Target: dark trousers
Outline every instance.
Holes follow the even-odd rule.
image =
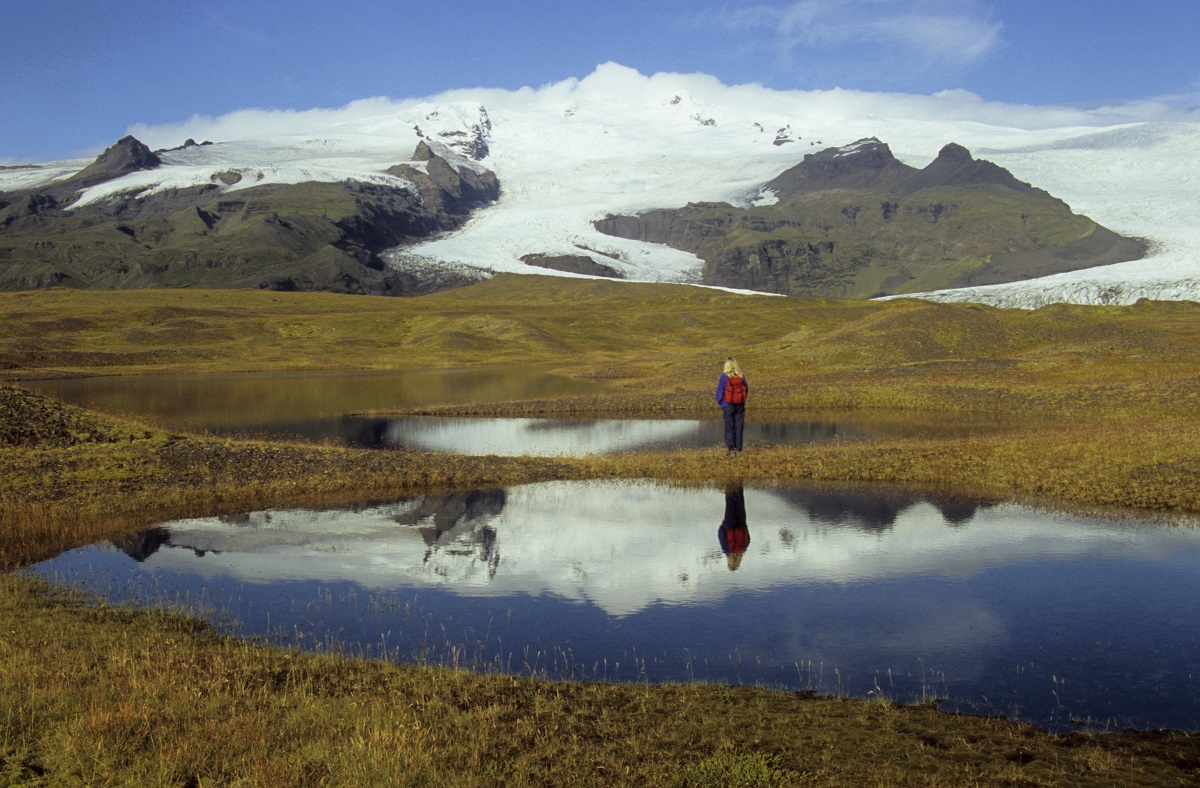
[[[745,404],[730,404],[723,407],[724,421],[724,437],[726,448],[730,450],[742,451],[745,408]]]

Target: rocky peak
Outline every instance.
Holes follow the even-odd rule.
[[[494,173],[462,156],[456,151],[438,142],[429,143],[423,139],[418,144],[412,156],[412,161],[426,163],[424,168],[419,169],[409,164],[400,164],[385,170],[388,174],[405,179],[416,186],[424,203],[439,215],[465,216],[475,208],[499,198],[499,182]]]
[[[974,159],[968,149],[961,145],[952,142],[944,146],[935,160],[896,188],[898,194],[909,194],[925,189],[952,186],[999,185],[1021,192],[1043,192],[1016,178],[1005,169],[991,162]]]
[[[422,139],[418,144],[412,156],[412,161],[429,161],[436,157],[437,155],[426,141]]]
[[[93,163],[76,175],[73,179],[87,179],[97,184],[136,171],[154,169],[162,164],[161,159],[143,143],[132,136],[126,136],[102,153]]]
[[[832,189],[889,189],[913,176],[918,171],[895,159],[888,145],[875,138],[866,138],[847,146],[825,149],[817,153],[806,155],[801,163],[785,171],[764,186],[773,191],[782,199],[797,195]]]
[[[777,147],[797,141],[801,139],[800,135],[794,133],[791,128],[790,123],[778,129],[772,144]]]
[[[172,148],[161,149],[154,152],[157,154],[160,153],[182,151],[194,147],[212,146],[214,143],[208,140],[202,142],[198,142],[193,138],[188,138],[182,145]]]
[[[430,108],[413,127],[417,136],[423,140],[432,140],[448,147],[470,159],[480,161],[489,155],[490,149],[488,141],[492,130],[492,123],[485,107],[480,105],[471,110],[459,107]]]
[[[942,161],[947,162],[955,162],[964,164],[972,162],[973,158],[968,149],[958,143],[950,142],[941,149],[937,158]]]
[[[104,182],[110,181],[136,171],[154,169],[162,164],[161,159],[143,143],[132,136],[126,136],[105,151],[90,165],[69,178],[54,185],[46,191],[59,199],[73,199],[73,195],[79,191]]]

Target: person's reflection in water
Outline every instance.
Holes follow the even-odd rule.
[[[724,518],[718,531],[718,537],[721,548],[727,559],[727,565],[730,571],[737,571],[750,542],[745,507],[743,486],[739,484],[727,488],[725,492],[726,501]]]

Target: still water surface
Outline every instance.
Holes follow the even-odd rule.
[[[489,368],[484,369],[361,373],[334,372],[259,374],[103,377],[31,381],[23,385],[79,406],[106,412],[151,416],[174,426],[225,433],[240,431],[286,431],[289,424],[334,423],[345,413],[418,407],[440,404],[457,404],[543,398],[592,392],[601,389],[600,385],[527,369]]]
[[[150,417],[169,427],[227,434],[247,433],[337,441],[361,447],[384,447],[480,455],[551,455],[722,446],[723,426],[714,402],[710,419],[598,419],[375,417],[349,415],[357,412],[414,408],[440,404],[461,404],[549,398],[598,391],[601,385],[525,369],[491,368],[480,370],[440,370],[393,373],[326,373],[251,375],[110,377],[37,381],[22,384],[72,404],[109,413]],[[787,422],[757,420],[751,412],[745,435],[745,445],[792,444],[991,429],[993,424],[954,423],[941,414],[923,420],[912,413],[893,418],[844,414]]]
[[[1017,506],[933,500],[915,494],[813,488],[679,489],[651,483],[555,482],[397,501],[348,510],[275,510],[231,518],[202,518],[165,523],[137,537],[69,552],[29,571],[81,584],[113,600],[187,603],[237,633],[306,648],[333,649],[568,679],[737,682],[865,697],[880,694],[903,702],[938,697],[947,710],[1008,714],[1058,731],[1079,725],[1200,730],[1200,596],[1195,591],[1200,565],[1200,529],[1055,515]]]

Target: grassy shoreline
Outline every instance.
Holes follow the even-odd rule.
[[[521,458],[473,457],[179,435],[103,420],[88,433],[99,438],[57,447],[0,447],[0,471],[7,481],[0,491],[0,518],[7,524],[0,538],[0,566],[18,566],[79,545],[125,533],[164,519],[294,505],[338,505],[397,496],[564,479],[655,479],[663,482],[720,486],[732,481],[755,484],[812,482],[897,485],[945,495],[992,500],[1013,499],[1038,506],[1088,512],[1114,510],[1181,519],[1200,513],[1200,427],[1181,421],[1141,422],[1133,432],[1122,425],[1082,426],[1068,433],[1016,431],[988,437],[902,438],[879,441],[752,448],[733,462],[717,449],[640,452],[585,457]],[[10,413],[16,413],[15,398],[40,413],[65,406],[8,388]],[[1163,445],[1149,457],[1138,456],[1146,441]]]
[[[940,785],[1185,784],[1194,780],[1200,759],[1200,743],[1192,733],[1051,734],[1003,719],[949,715],[930,707],[799,695],[746,687],[564,683],[410,666],[264,647],[218,635],[185,615],[97,606],[24,578],[0,575],[0,617],[6,634],[0,644],[0,696],[7,701],[1,721],[0,780],[8,783],[338,785],[567,785],[619,784],[640,785]]]
[[[410,301],[294,294],[197,292],[0,294],[0,377],[12,382],[41,376],[337,369],[364,370],[525,363],[607,383],[608,393],[566,399],[430,408],[428,412],[500,415],[626,414],[713,417],[707,390],[727,346],[725,308],[745,316],[735,351],[752,372],[752,410],[794,416],[821,411],[908,412],[942,420],[1005,419],[1003,430],[921,433],[866,443],[757,447],[733,463],[716,450],[641,452],[580,458],[475,458],[275,441],[203,437],[80,410],[11,386],[0,386],[0,563],[5,571],[169,518],[296,505],[332,505],[421,493],[560,479],[648,478],[678,484],[819,482],[903,485],[940,493],[1091,511],[1146,512],[1171,520],[1200,514],[1200,377],[1192,365],[1200,346],[1196,304],[1146,304],[1125,308],[1050,308],[1029,314],[961,305],[837,303],[749,297],[675,287],[541,281],[531,276]],[[843,784],[1188,784],[1200,779],[1200,736],[1189,733],[1048,734],[1012,721],[947,715],[928,707],[832,698],[805,698],[750,688],[575,685],[386,664],[339,655],[300,654],[220,637],[187,616],[99,607],[10,572],[0,576],[0,782],[352,784],[406,781],[412,784]]]

